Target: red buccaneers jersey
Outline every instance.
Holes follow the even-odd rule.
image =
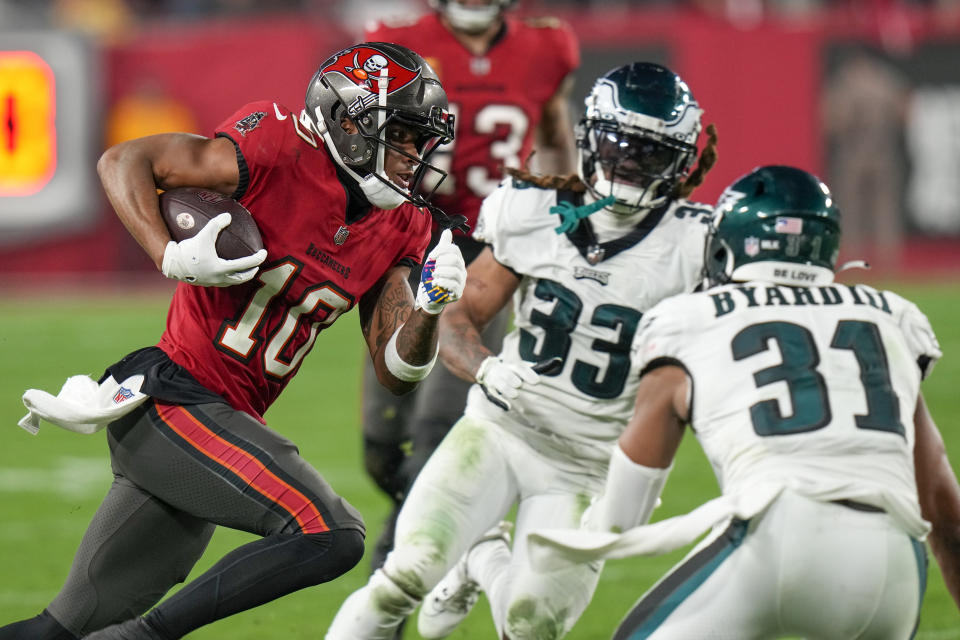
[[[504,29],[484,56],[475,56],[462,46],[440,21],[438,14],[432,13],[406,24],[379,24],[364,36],[369,41],[393,42],[412,49],[425,58],[438,74],[456,118],[455,140],[433,156],[432,161],[450,171],[433,201],[449,213],[465,215],[474,228],[482,199],[494,190],[502,178],[502,166],[519,167],[531,152],[534,131],[540,122],[543,106],[556,92],[564,78],[579,65],[578,45],[570,27],[557,19],[520,20],[507,16]]]
[[[240,202],[253,214],[268,253],[255,278],[245,284],[221,288],[178,285],[168,314],[167,327],[158,346],[207,388],[223,396],[234,407],[260,418],[296,372],[320,332],[353,306],[387,271],[399,264],[420,264],[430,236],[431,215],[409,204],[387,211],[374,208],[358,221],[346,224],[347,195],[322,140],[308,129],[296,114],[274,102],[256,102],[242,108],[217,128],[217,134],[234,140],[242,156]]]

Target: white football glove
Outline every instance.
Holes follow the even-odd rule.
[[[223,259],[217,254],[215,244],[219,233],[232,222],[230,213],[224,212],[211,219],[194,237],[178,242],[171,240],[166,247],[162,262],[161,271],[167,277],[200,286],[209,286],[224,287],[246,282],[253,278],[259,266],[266,258],[267,252],[263,249],[249,256],[232,260]]]
[[[506,362],[496,356],[489,356],[482,362],[475,375],[475,379],[491,402],[505,410],[510,410],[510,400],[518,396],[520,387],[526,384],[530,385],[539,383],[540,376],[534,369],[534,363],[524,362],[520,364]]]
[[[466,267],[459,248],[452,241],[452,233],[448,228],[442,232],[439,242],[429,254],[423,267],[421,281],[418,288],[416,306],[433,315],[439,314],[444,306],[459,299],[463,292],[466,280]]]

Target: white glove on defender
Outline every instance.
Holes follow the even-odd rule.
[[[447,229],[442,232],[439,242],[428,255],[422,271],[421,281],[417,290],[416,306],[433,315],[439,314],[444,306],[459,299],[463,292],[466,280],[466,267],[459,248],[452,241],[452,232]]]
[[[267,253],[264,248],[250,256],[227,261],[217,254],[215,244],[219,233],[232,222],[230,213],[224,212],[211,219],[194,237],[178,242],[171,240],[166,247],[163,257],[161,271],[167,277],[200,286],[209,286],[224,287],[246,282],[253,278],[259,265],[265,260]]]
[[[534,369],[534,363],[525,363],[520,364],[508,363],[496,356],[489,356],[482,362],[475,375],[476,380],[483,390],[488,400],[506,411],[510,409],[510,400],[518,396],[520,387],[526,384],[538,384],[540,376]]]

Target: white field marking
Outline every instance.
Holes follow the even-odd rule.
[[[109,460],[105,457],[72,457],[66,456],[58,459],[53,467],[22,467],[0,468],[0,493],[48,493],[72,499],[91,497],[105,494],[112,477]]]

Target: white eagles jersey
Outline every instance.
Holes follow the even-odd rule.
[[[541,362],[556,356],[562,359],[562,370],[540,377],[539,384],[523,386],[507,412],[489,402],[476,384],[471,390],[466,411],[529,435],[538,431],[563,454],[608,462],[611,444],[620,436],[632,411],[639,371],[630,358],[630,348],[642,315],[665,297],[693,290],[700,281],[709,207],[681,200],[649,213],[637,227],[617,240],[596,244],[587,217],[572,232],[557,234],[562,219],[550,210],[560,202],[583,203],[576,194],[537,187],[507,178],[483,203],[474,237],[491,245],[495,259],[522,278],[513,299],[515,328],[505,337],[500,356],[506,361]],[[591,247],[603,250],[603,259],[588,261]]]
[[[664,301],[645,316],[633,350],[644,372],[667,363],[685,368],[691,382],[690,423],[726,495],[741,495],[759,486],[782,486],[819,500],[852,499],[883,508],[916,536],[926,532],[918,507],[913,463],[914,413],[921,380],[941,354],[927,318],[912,303],[893,293],[859,285],[793,287],[753,282],[730,284]]]

